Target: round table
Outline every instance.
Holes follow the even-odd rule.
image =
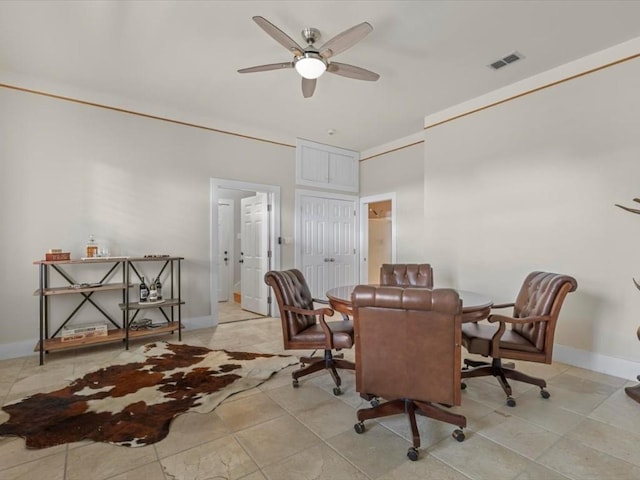
[[[462,306],[463,322],[475,322],[487,318],[490,312],[493,302],[489,297],[475,292],[463,290],[456,290],[462,301]],[[351,295],[356,285],[334,287],[326,292],[331,308],[345,315],[353,315]],[[444,287],[434,287],[437,288],[446,288]]]

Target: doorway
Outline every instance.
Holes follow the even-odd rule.
[[[396,263],[396,209],[395,192],[360,198],[361,212],[361,258],[360,283],[378,283],[380,267],[384,263]]]
[[[267,270],[280,268],[280,249],[276,240],[279,236],[280,228],[280,187],[276,186],[212,178],[211,183],[211,222],[212,230],[210,235],[211,261],[211,308],[214,324],[272,315],[269,289],[262,279]]]

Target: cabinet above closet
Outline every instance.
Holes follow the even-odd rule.
[[[297,139],[296,148],[296,185],[307,186],[358,193],[359,189],[359,152],[339,148],[302,139]]]

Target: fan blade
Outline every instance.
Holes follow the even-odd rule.
[[[304,98],[308,98],[312,96],[315,90],[316,84],[316,79],[308,79],[303,77],[302,80],[302,90]]]
[[[340,53],[349,48],[359,41],[372,31],[373,27],[368,22],[363,22],[335,36],[324,44],[319,50],[320,55],[325,58],[329,58]]]
[[[280,63],[263,65],[240,69],[237,71],[240,73],[248,73],[259,72],[289,68],[293,68],[294,65],[292,61],[288,63]]]
[[[379,79],[379,75],[376,73],[363,68],[347,64],[335,62],[333,62],[328,65],[327,70],[328,72],[350,78],[355,79],[369,81],[375,81]]]
[[[305,50],[286,34],[274,25],[264,18],[260,16],[254,16],[253,19],[264,31],[296,56],[301,56]]]

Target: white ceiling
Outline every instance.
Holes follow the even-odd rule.
[[[640,36],[640,1],[559,0],[555,1],[205,1],[6,1],[0,2],[0,83],[22,83],[17,86],[46,88],[47,92],[154,114],[166,114],[172,118],[291,144],[299,137],[361,151],[419,132],[425,116],[568,62]],[[314,26],[323,34],[319,44],[354,25],[367,20],[374,28],[373,32],[347,51],[336,56],[335,61],[360,66],[381,74],[378,82],[363,82],[325,73],[319,80],[313,98],[303,99],[298,74],[292,69],[246,74],[236,73],[239,68],[293,60],[291,55],[252,21],[254,15],[262,15],[302,45],[301,29]],[[526,58],[496,72],[486,65],[514,51],[520,52]]]

